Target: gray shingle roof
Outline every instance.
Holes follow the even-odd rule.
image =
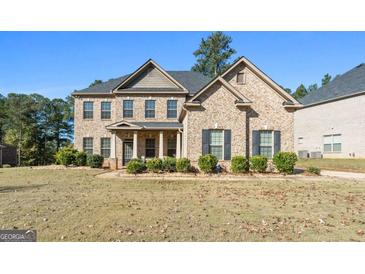
[[[166,71],[171,76],[188,90],[190,95],[193,95],[209,82],[211,78],[202,74],[198,72],[190,71]],[[125,75],[118,78],[112,79],[102,83],[89,88],[82,89],[72,93],[73,94],[99,94],[108,93],[129,76],[130,75]]]
[[[183,127],[182,123],[176,122],[132,122],[132,124],[148,129],[149,128],[183,128]]]
[[[360,92],[365,91],[365,64],[361,64],[347,72],[335,78],[325,86],[318,89],[318,90],[311,92],[300,100],[303,105],[308,105],[322,102],[338,98],[338,97],[349,96],[356,93]]]

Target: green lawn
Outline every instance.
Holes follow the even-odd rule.
[[[42,170],[23,168],[0,169],[0,229],[23,229],[32,228],[38,230],[38,241],[351,241],[364,241],[365,237],[361,231],[365,231],[365,182],[355,182],[330,179],[307,180],[301,179],[284,179],[280,180],[253,179],[241,182],[185,181],[124,181],[116,179],[101,179],[94,176],[101,171],[93,170]]]
[[[365,172],[365,159],[302,159],[297,162],[297,167],[305,168],[311,166],[320,167],[318,168],[330,170],[346,171],[361,172]]]

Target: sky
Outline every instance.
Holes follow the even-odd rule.
[[[74,90],[85,88],[96,79],[106,80],[124,75],[132,72],[144,63],[147,59],[152,58],[166,70],[189,70],[195,62],[195,58],[192,53],[198,48],[201,39],[208,36],[210,32],[0,32],[0,94],[5,95],[11,92],[20,93],[38,93],[51,98],[64,98]],[[231,45],[237,52],[231,59],[241,56],[245,56],[280,85],[294,90],[302,83],[306,86],[315,83],[320,84],[322,76],[327,73],[334,76],[345,72],[365,61],[365,32],[224,32],[232,37],[233,41]]]

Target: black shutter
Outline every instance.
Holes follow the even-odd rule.
[[[274,155],[281,151],[281,132],[279,131],[274,131]]]
[[[224,160],[231,160],[231,130],[224,130]]]
[[[210,131],[207,129],[203,129],[202,132],[202,155],[210,154],[209,153],[210,137]]]
[[[260,132],[257,130],[253,130],[252,133],[252,156],[259,155],[260,153],[259,149],[260,141]]]

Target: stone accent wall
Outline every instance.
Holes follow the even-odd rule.
[[[242,64],[239,65],[224,77],[227,82],[228,82],[238,90],[253,103],[250,110],[248,110],[246,123],[249,137],[247,144],[249,155],[252,155],[252,130],[281,130],[281,151],[294,151],[294,143],[293,139],[294,129],[294,115],[292,111],[286,110],[283,106],[284,99],[270,86],[248,68]],[[238,84],[236,80],[236,76],[238,72],[244,72],[245,76],[245,84]]]
[[[202,129],[231,129],[231,153],[232,157],[238,155],[244,155],[246,142],[246,110],[235,107],[235,102],[237,99],[232,93],[219,83],[216,83],[200,97],[201,103],[201,107],[190,107],[186,117],[187,121],[186,136],[188,141],[187,148],[187,156],[192,162],[196,162],[202,153]]]

